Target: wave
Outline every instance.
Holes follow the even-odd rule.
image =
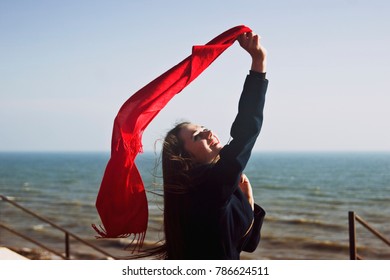
[[[327,240],[328,241],[306,241],[306,242],[302,244],[302,247],[306,249],[317,250],[319,250],[324,251],[322,250],[331,251],[348,251],[349,249],[349,244],[345,243],[339,243]]]
[[[263,236],[263,241],[269,243],[272,247],[281,248],[288,248],[291,250],[303,249],[310,250],[316,250],[323,251],[323,250],[330,251],[334,251],[336,252],[350,249],[349,248],[349,244],[346,242],[341,242],[329,240],[318,240],[311,238],[306,238],[294,236],[295,237],[287,237],[267,236]]]
[[[340,225],[328,223],[324,221],[312,219],[302,218],[284,218],[273,216],[266,216],[265,220],[272,223],[279,223],[291,225],[303,225],[312,226],[318,228],[325,228],[331,230],[331,229],[335,230],[339,230],[344,229],[344,227]]]
[[[33,225],[32,228],[35,232],[36,231],[43,232],[45,229],[46,228],[49,226],[45,224],[35,224],[37,225]]]
[[[77,199],[75,200],[59,201],[54,204],[56,206],[54,207],[63,206],[78,207],[82,206],[83,208],[84,206],[91,207],[95,207],[95,201],[93,201],[79,200]]]

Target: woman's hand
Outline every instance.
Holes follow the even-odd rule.
[[[237,38],[240,45],[243,49],[244,49],[251,55],[252,59],[252,63],[251,70],[256,71],[261,73],[265,73],[266,71],[266,60],[267,52],[265,48],[260,44],[260,36],[252,32],[248,32],[242,34]]]
[[[247,198],[250,205],[251,205],[253,211],[254,209],[254,201],[252,189],[251,185],[249,181],[249,180],[245,174],[241,174],[241,179],[239,183],[239,186],[242,191]]]

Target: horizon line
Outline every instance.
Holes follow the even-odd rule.
[[[321,149],[316,150],[311,150],[253,150],[252,153],[390,153],[390,150],[337,150],[339,149],[331,150],[319,150]],[[0,153],[111,153],[111,150],[0,150]],[[159,155],[160,151],[146,150],[139,153],[140,155],[144,153],[155,153]]]

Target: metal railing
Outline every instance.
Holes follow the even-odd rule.
[[[355,221],[357,221],[378,238],[380,239],[389,246],[390,246],[390,240],[389,240],[378,231],[371,226],[364,220],[359,216],[352,211],[350,211],[348,216],[349,218],[349,237],[350,259],[353,260],[361,260],[362,258],[357,252],[356,236],[356,232]]]
[[[7,226],[0,222],[0,227],[28,241],[37,245],[43,249],[63,259],[71,259],[70,250],[70,237],[74,238],[81,243],[87,246],[109,258],[113,259],[117,259],[116,257],[105,251],[82,239],[76,235],[70,232],[58,225],[42,217],[28,209],[13,201],[3,195],[0,195],[0,199],[6,202],[28,214],[40,220],[65,234],[64,238],[65,248],[65,254],[58,252],[31,238]]]

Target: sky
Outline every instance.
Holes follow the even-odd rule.
[[[173,1],[142,0],[124,1],[88,1],[0,0],[0,151],[110,151],[113,121],[121,105],[134,93],[152,80],[178,63],[190,54],[192,45],[202,45],[229,28],[244,24],[261,36],[262,43],[268,52],[267,77],[269,81],[263,127],[254,151],[390,151],[390,84],[388,80],[390,60],[390,1],[331,0],[265,1],[260,0],[238,1],[223,0]],[[174,97],[149,125],[143,135],[144,151],[159,150],[165,133],[177,122],[187,120],[211,128],[225,144],[229,139],[230,127],[237,113],[237,104],[251,61],[249,56],[236,42],[181,93]]]

